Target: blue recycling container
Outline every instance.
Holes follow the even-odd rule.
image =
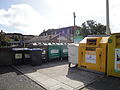
[[[43,49],[37,48],[32,48],[31,50],[30,48],[31,58],[31,65],[36,66],[43,64],[42,63],[42,57],[41,59],[42,55]]]
[[[24,48],[12,48],[13,60],[13,64],[16,65],[20,65],[24,64],[24,59],[23,56],[24,58],[23,53]]]

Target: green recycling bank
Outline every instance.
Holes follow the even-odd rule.
[[[54,43],[51,44],[50,42],[48,45],[48,56],[49,60],[55,59],[59,59],[60,57],[60,45],[58,45]]]

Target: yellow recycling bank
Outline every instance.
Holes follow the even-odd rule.
[[[95,36],[89,37],[89,36],[84,38],[79,44],[78,61],[78,67],[99,72],[107,73],[108,76],[113,76],[120,77],[120,33],[117,33],[113,34],[109,36]]]
[[[109,39],[108,42],[108,50],[107,65],[107,75],[110,76],[108,75],[113,76],[120,77],[120,33],[115,33],[117,34],[112,34]]]
[[[106,52],[107,44],[109,36],[105,36],[107,37],[88,37],[84,38],[84,40],[79,43],[79,57],[78,66],[81,67],[91,70],[93,70],[101,72],[106,72],[106,55],[107,57]]]

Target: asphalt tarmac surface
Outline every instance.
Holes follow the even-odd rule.
[[[32,80],[25,76],[21,73],[15,69],[10,66],[0,66],[0,90],[45,90],[45,89],[36,83],[32,81]]]

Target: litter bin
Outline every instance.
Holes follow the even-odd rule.
[[[23,48],[23,58],[24,64],[30,64],[31,60],[31,49],[27,48]]]
[[[72,44],[68,44],[68,56],[69,68],[71,64],[74,64],[76,67],[78,64],[78,52],[79,44],[71,43]]]
[[[110,76],[120,77],[120,33],[115,33],[111,35],[108,41],[108,53],[107,56],[108,54],[107,61],[107,75]]]
[[[98,71],[96,72],[100,72],[105,73],[106,71],[106,64],[107,50],[106,52],[108,42],[109,36],[105,35],[102,36],[102,35],[98,36],[89,36],[83,39],[79,44],[79,53],[78,57],[79,59],[78,63],[78,67],[89,70],[94,72]]]
[[[54,43],[49,43],[48,46],[48,55],[49,61],[56,59],[58,59],[59,61],[60,55],[60,45],[58,45]]]
[[[41,59],[42,55],[42,52],[43,50],[39,48],[35,48],[31,49],[31,65],[36,66],[43,64],[42,63],[42,57]]]
[[[24,64],[24,57],[23,59],[24,55],[23,57],[23,50],[25,49],[21,48],[12,48],[13,56],[13,64],[16,65],[20,65]]]
[[[60,44],[60,56],[63,61],[64,57],[66,60],[68,57],[68,49],[67,44],[63,43],[64,44]]]

